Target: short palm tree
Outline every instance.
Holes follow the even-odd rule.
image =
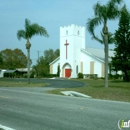
[[[31,24],[29,20],[27,19],[25,19],[25,30],[18,30],[17,34],[17,38],[20,40],[22,38],[26,39],[27,40],[26,47],[27,51],[27,55],[28,63],[27,61],[28,71],[28,83],[30,83],[30,49],[31,45],[29,39],[33,38],[32,37],[32,36],[37,35],[39,35],[47,37],[49,36],[45,28],[41,26],[40,27],[37,23]]]
[[[104,35],[104,39],[105,53],[105,87],[108,87],[108,32],[107,21],[110,20],[114,20],[120,16],[120,10],[118,6],[122,1],[123,0],[109,0],[107,4],[105,5],[101,5],[98,1],[98,3],[94,5],[94,11],[95,17],[90,19],[88,19],[87,26],[87,28],[90,33],[95,39],[97,38],[94,32],[96,26],[103,24],[103,28],[102,31]]]

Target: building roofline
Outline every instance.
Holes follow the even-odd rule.
[[[56,61],[60,59],[60,56],[57,58],[48,65],[50,65],[56,62]]]
[[[88,52],[86,51],[88,50],[82,49],[81,50],[81,51],[86,53],[99,61],[104,63],[104,60],[102,60],[94,55]]]

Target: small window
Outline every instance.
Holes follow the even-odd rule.
[[[80,34],[79,29],[77,33],[79,36]]]
[[[66,35],[68,35],[68,30],[66,30]]]
[[[78,64],[76,67],[76,72],[78,75]]]

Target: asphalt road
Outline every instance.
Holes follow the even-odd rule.
[[[117,124],[119,119],[130,119],[129,113],[130,111],[130,103],[118,102],[109,101],[101,100],[90,99],[74,97],[69,97],[53,95],[46,94],[37,92],[21,91],[11,88],[0,88],[0,124],[10,127],[16,130],[118,130]]]

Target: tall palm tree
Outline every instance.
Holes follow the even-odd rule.
[[[99,42],[100,43],[105,45],[104,35],[101,31],[100,36],[101,34],[101,38],[99,38],[96,36],[97,37],[93,36],[92,35],[92,40],[95,40]],[[114,34],[113,34],[109,32],[108,33],[108,44],[113,44],[114,42]]]
[[[108,87],[108,32],[107,21],[110,20],[114,20],[120,16],[120,10],[118,6],[122,1],[123,0],[109,0],[106,5],[102,5],[98,2],[99,3],[95,4],[93,10],[94,8],[94,11],[95,17],[90,19],[88,19],[87,26],[87,28],[91,35],[95,38],[97,38],[97,37],[94,32],[96,26],[103,24],[103,26],[102,33],[104,34],[104,38],[105,54],[105,87]]]
[[[27,59],[28,74],[28,84],[30,84],[30,49],[31,45],[29,40],[30,38],[31,40],[32,36],[37,35],[39,35],[47,37],[49,36],[45,28],[41,26],[36,23],[32,24],[31,23],[28,19],[25,19],[25,30],[18,30],[17,34],[17,38],[20,40],[22,38],[23,38],[27,40],[26,45],[27,53],[27,57],[28,61]]]

